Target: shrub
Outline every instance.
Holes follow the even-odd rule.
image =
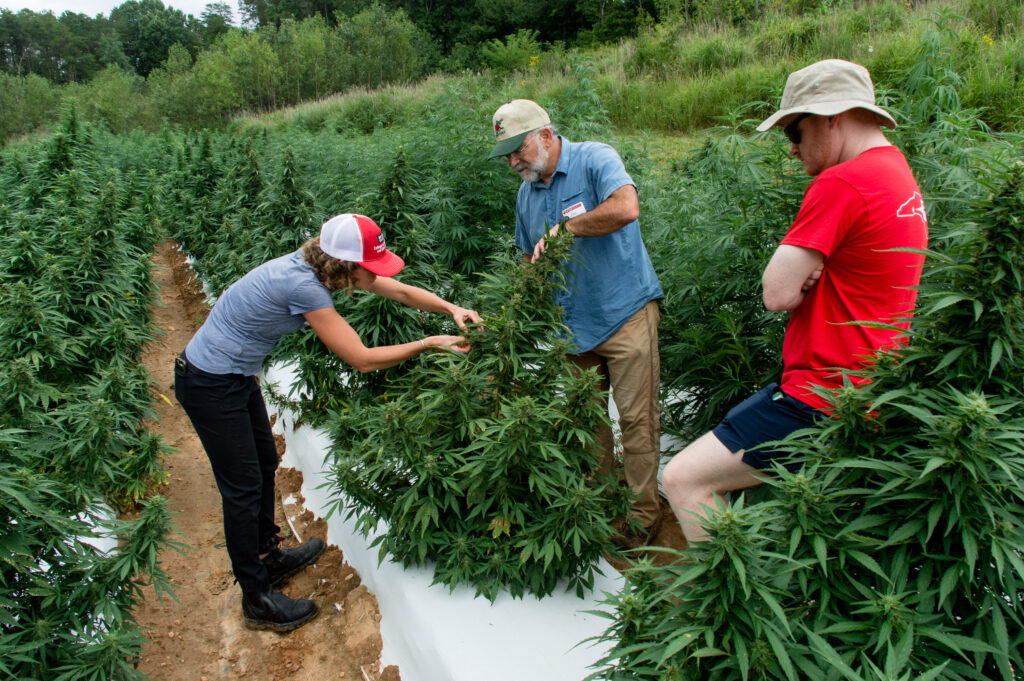
[[[335,55],[337,68],[345,77],[340,86],[378,87],[385,84],[410,82],[422,75],[427,64],[421,58],[420,50],[425,50],[428,42],[421,30],[410,20],[404,10],[389,11],[383,4],[375,2],[371,6],[337,26],[339,55]]]
[[[1023,113],[1021,103],[1024,99],[1024,43],[1018,39],[1000,46],[984,45],[981,54],[967,75],[962,92],[964,106],[979,110],[982,121],[995,130],[1007,131],[1020,129]]]
[[[143,586],[151,580],[159,593],[169,593],[169,583],[156,558],[171,521],[165,500],[158,497],[149,501],[139,519],[129,527],[100,518],[95,512],[75,517],[76,509],[68,504],[69,490],[46,476],[16,465],[18,431],[0,429],[0,516],[6,528],[1,536],[6,551],[0,566],[0,668],[6,678],[29,679],[64,678],[145,679],[134,667],[144,639],[130,612],[140,599]],[[106,536],[118,531],[122,543],[118,551],[104,555],[87,542],[98,536]]]
[[[836,397],[834,418],[787,441],[795,454],[808,462],[799,474],[780,469],[767,483],[775,492],[767,501],[722,509],[706,523],[713,540],[686,552],[687,562],[662,570],[642,565],[629,574],[627,590],[612,600],[618,610],[607,636],[619,641],[606,660],[602,678],[744,679],[863,678],[1021,679],[1024,628],[1020,614],[1024,599],[1024,525],[1024,457],[1017,443],[1024,437],[1022,306],[1024,242],[1019,224],[1024,210],[1024,169],[993,166],[981,181],[994,193],[985,199],[967,199],[942,257],[934,255],[921,292],[923,308],[915,322],[913,341],[900,356],[882,355],[866,389],[844,388]]]
[[[623,64],[625,74],[630,77],[650,76],[664,78],[674,71],[676,56],[676,44],[681,28],[677,25],[664,22],[647,27],[633,40],[631,45],[627,45],[628,55]]]
[[[716,73],[739,66],[747,61],[750,57],[749,47],[743,39],[730,37],[713,36],[708,38],[686,41],[682,47],[678,59],[680,66],[684,69],[696,75]]]
[[[728,25],[742,26],[762,18],[772,9],[772,0],[691,0],[693,9],[693,16],[696,21],[708,24],[712,22],[722,22]]]
[[[820,29],[821,20],[816,17],[786,17],[770,23],[766,26],[766,30],[761,34],[756,43],[756,52],[763,58],[774,60],[782,59],[789,60],[799,56],[807,54],[808,49],[818,37]]]
[[[1024,5],[1014,0],[966,0],[961,11],[964,17],[975,23],[984,32],[994,37],[1001,36],[1008,36],[1020,30],[1021,25],[1024,24]]]
[[[690,160],[678,166],[665,189],[672,212],[648,214],[645,224],[650,253],[666,296],[660,334],[663,388],[671,397],[663,408],[663,424],[686,439],[696,438],[720,420],[728,409],[759,388],[776,379],[781,366],[781,327],[778,315],[764,311],[759,284],[760,276],[774,247],[790,223],[807,179],[781,169],[786,160],[778,143],[768,152],[757,142],[734,133],[710,138]],[[778,174],[773,177],[760,166],[767,161],[776,166]]]
[[[788,68],[786,64],[747,64],[718,74],[661,82],[650,79],[603,81],[604,98],[610,118],[617,126],[640,130],[649,129],[674,132],[708,128],[718,124],[727,113],[751,102],[767,102],[778,88],[779,78],[784,82]]]
[[[409,115],[408,107],[395,97],[380,93],[369,93],[364,95],[351,96],[346,99],[334,118],[334,129],[340,133],[352,130],[368,135],[379,129],[387,128],[405,122]]]
[[[170,588],[157,560],[170,524],[165,501],[150,494],[164,476],[162,461],[166,448],[159,437],[145,431],[144,421],[152,416],[150,379],[138,362],[142,345],[151,340],[149,252],[156,238],[152,188],[132,174],[121,176],[111,147],[96,142],[111,136],[100,128],[81,124],[72,105],[56,134],[0,168],[0,183],[7,189],[0,215],[0,285],[5,303],[0,309],[0,545],[0,670],[5,679],[142,679],[135,666],[143,638],[131,615],[147,584],[163,595]],[[117,521],[96,510],[102,498],[120,510],[139,510],[136,521]],[[100,535],[115,540],[116,549],[104,554],[89,544]]]
[[[133,72],[126,71],[115,65],[110,65],[95,75],[89,83],[76,89],[82,114],[87,121],[103,121],[114,132],[122,133],[136,127],[146,127],[155,128],[158,119],[151,107],[152,103],[145,95],[144,88],[145,80]]]
[[[543,49],[538,40],[539,35],[538,31],[531,29],[522,29],[506,37],[504,42],[494,39],[485,42],[480,48],[480,54],[486,64],[496,75],[505,76],[517,70],[524,70],[536,64]]]

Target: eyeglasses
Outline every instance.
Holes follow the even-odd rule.
[[[802,134],[798,127],[799,123],[805,118],[811,115],[810,113],[802,113],[791,123],[782,130],[792,144],[799,145],[802,139]]]
[[[506,158],[510,158],[514,156],[518,159],[522,160],[522,155],[532,136],[529,132],[519,147],[515,150],[506,155]]]

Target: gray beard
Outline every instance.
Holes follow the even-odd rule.
[[[548,150],[540,145],[539,139],[537,143],[538,148],[537,157],[533,163],[526,164],[524,168],[518,171],[520,175],[525,182],[535,182],[540,180],[549,158]]]

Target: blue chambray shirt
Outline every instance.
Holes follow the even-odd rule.
[[[608,339],[634,314],[651,300],[663,299],[664,295],[641,237],[638,221],[634,221],[618,230],[602,237],[577,237],[573,247],[579,258],[567,262],[567,280],[570,290],[556,294],[556,303],[564,308],[563,322],[571,331],[577,353],[588,351]],[[609,145],[593,142],[572,143],[560,136],[562,146],[558,163],[549,186],[540,181],[522,184],[517,195],[515,242],[528,255],[548,228],[562,219],[564,211],[589,211],[604,201],[616,190],[626,185],[635,185],[616,151]]]
[[[187,359],[198,368],[209,373],[255,375],[260,371],[263,361],[280,338],[305,326],[304,313],[333,306],[331,294],[319,281],[300,250],[266,262],[250,271],[221,294],[208,317],[184,350]]]

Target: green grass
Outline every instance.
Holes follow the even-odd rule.
[[[573,92],[575,64],[588,63],[595,74],[593,86],[614,129],[626,134],[646,131],[671,138],[732,121],[727,116],[741,109],[750,119],[769,114],[779,98],[787,73],[822,58],[844,58],[866,65],[872,73],[879,91],[896,87],[893,74],[903,73],[925,34],[939,22],[959,36],[949,55],[964,79],[960,94],[965,105],[980,109],[983,122],[997,130],[1019,130],[1024,124],[1024,45],[1014,29],[1024,22],[1024,3],[1014,0],[939,0],[923,4],[884,1],[836,2],[833,9],[794,14],[779,10],[739,27],[716,22],[692,23],[666,21],[652,27],[634,39],[581,52],[559,48],[543,53],[528,66],[503,76],[496,73],[435,75],[415,85],[353,91],[265,115],[237,117],[229,127],[241,131],[295,127],[315,131],[330,125],[339,133],[373,131],[411,124],[440,101],[445,90],[454,87],[471,94],[475,110],[519,96],[549,104],[563,100]]]
[[[447,85],[458,79],[435,75],[414,84],[404,85],[393,85],[373,90],[358,88],[294,106],[285,108],[266,114],[247,113],[233,118],[229,126],[230,130],[243,133],[288,129],[294,127],[315,132],[330,122],[347,121],[354,128],[367,127],[365,114],[377,115],[385,128],[389,119],[393,124],[397,118],[403,118],[439,96]],[[361,131],[368,133],[377,126],[373,124]]]

